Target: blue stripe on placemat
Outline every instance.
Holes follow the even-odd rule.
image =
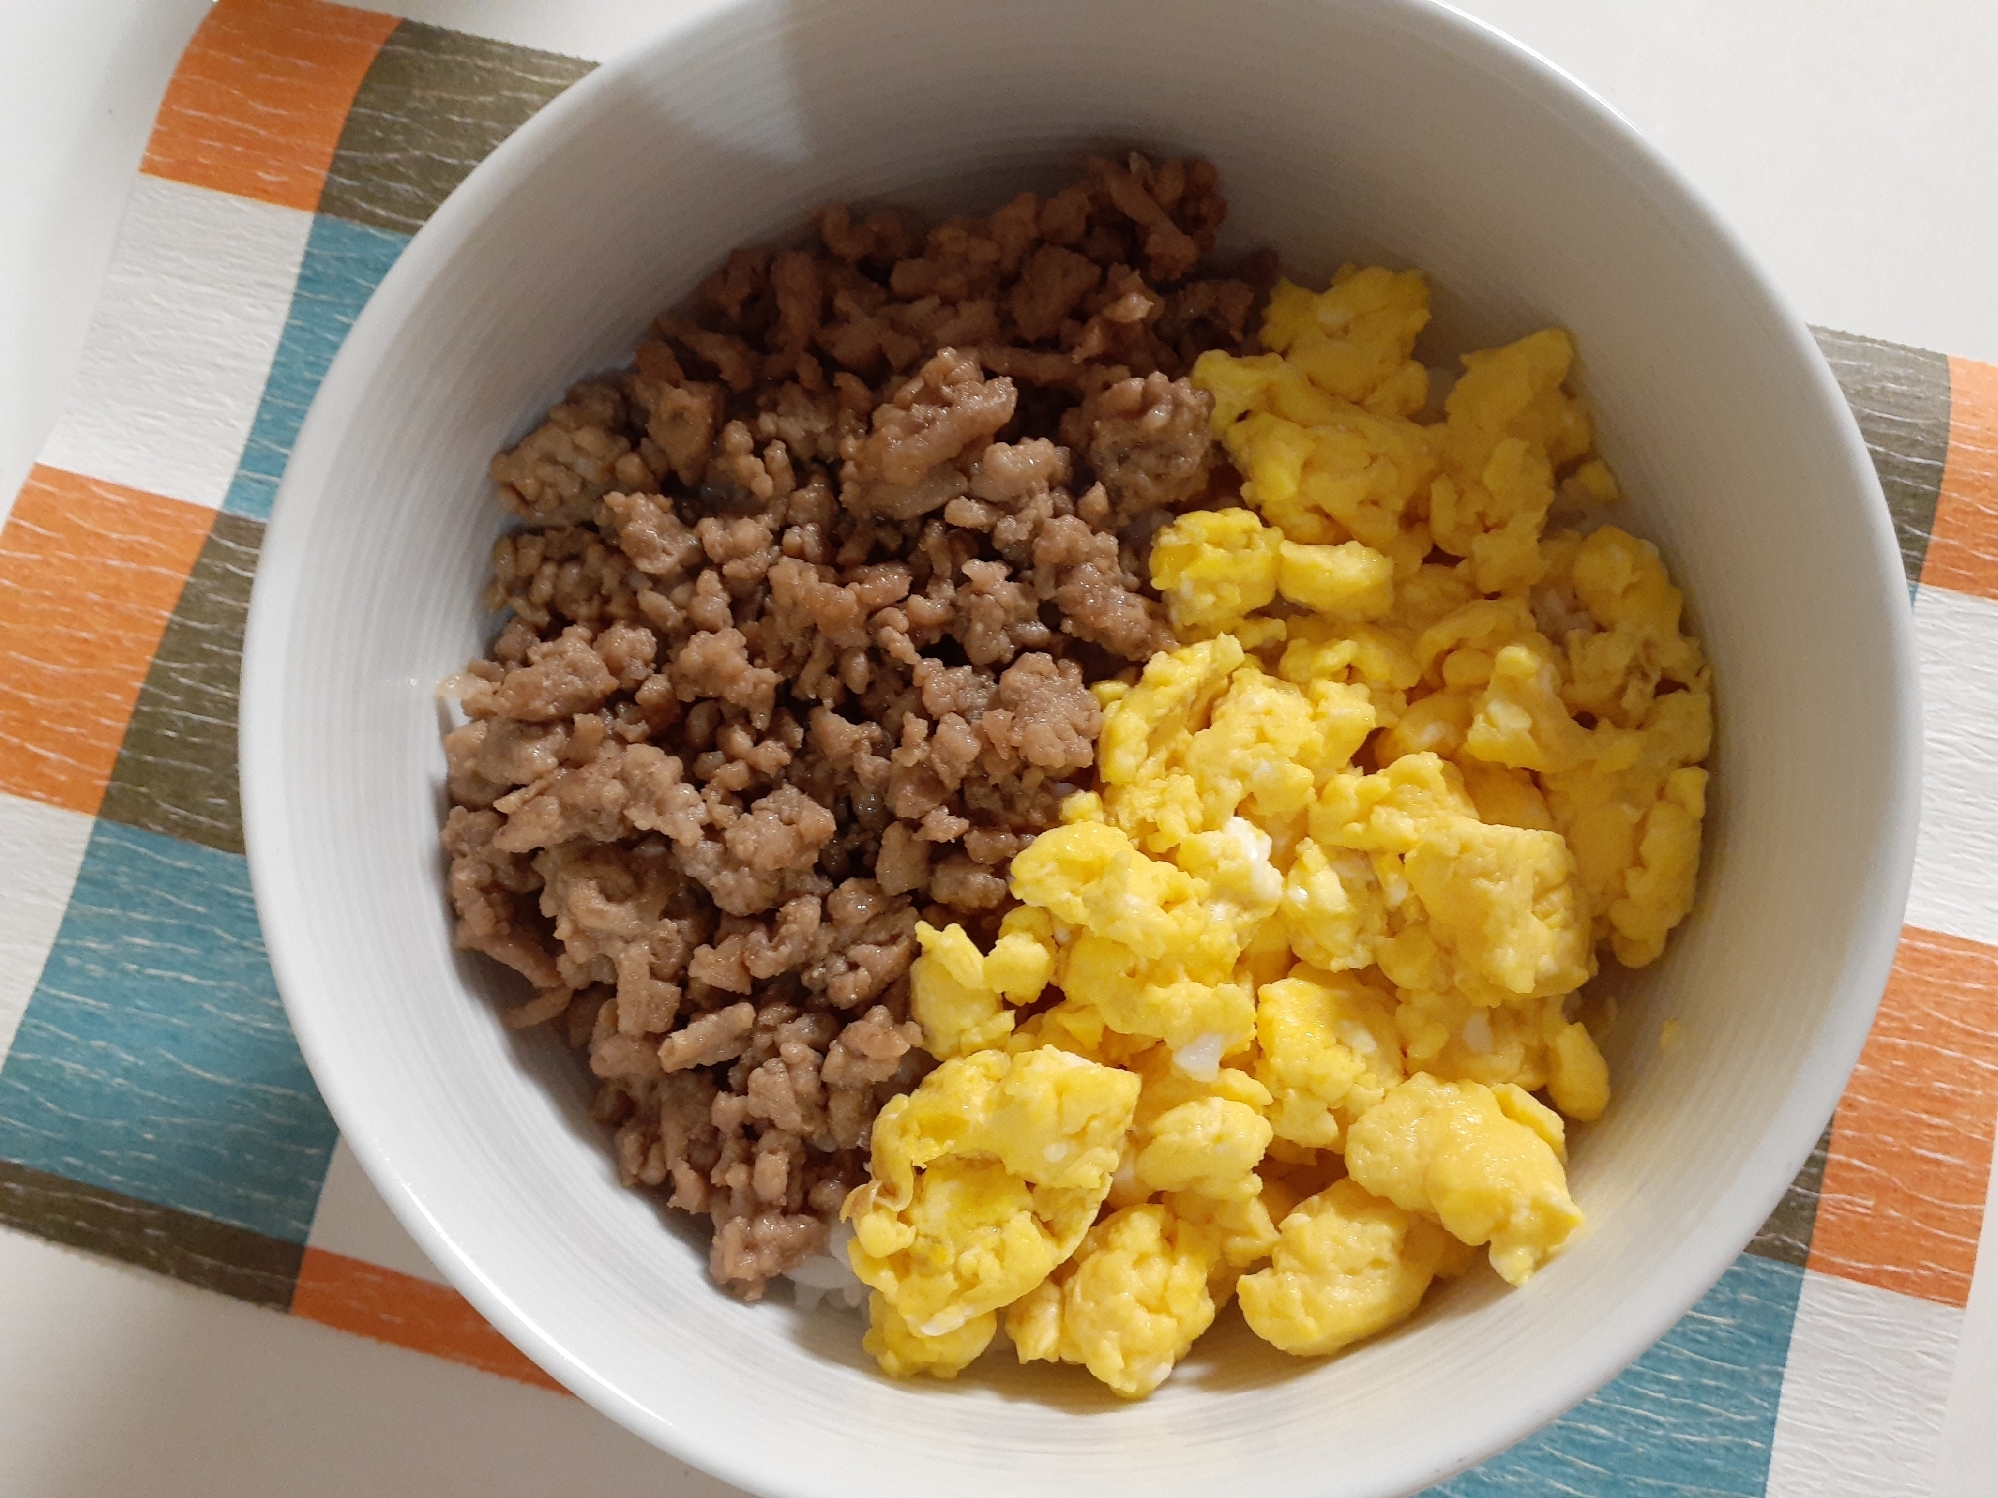
[[[253,425],[222,508],[230,513],[267,521],[286,464],[309,405],[356,316],[409,241],[410,236],[319,213],[312,224],[288,317]]]
[[[1745,1253],[1686,1316],[1618,1378],[1566,1415],[1484,1464],[1427,1492],[1426,1498],[1567,1498],[1759,1498],[1765,1491],[1780,1391],[1804,1269],[1794,1265]]]
[[[337,1134],[286,1021],[258,928],[243,856],[100,820],[92,834],[63,922],[0,1075],[0,1158],[299,1244],[305,1240]]]

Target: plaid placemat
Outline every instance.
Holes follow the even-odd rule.
[[[222,0],[204,21],[171,83],[135,184],[69,403],[0,529],[0,1221],[268,1307],[532,1383],[555,1386],[451,1291],[389,1216],[340,1142],[288,1029],[258,932],[243,855],[235,760],[238,651],[256,557],[278,479],[313,393],[356,314],[419,225],[481,158],[593,64],[377,13],[298,0]],[[1978,1246],[1998,1115],[1998,604],[1998,368],[1841,333],[1818,333],[1873,450],[1901,538],[1920,646],[1928,723],[1924,817],[1909,921],[1875,1030],[1821,1145],[1761,1234],[1695,1310],[1615,1382],[1539,1434],[1436,1491],[1453,1495],[1927,1493]]]

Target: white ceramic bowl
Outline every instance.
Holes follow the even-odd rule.
[[[1318,1497],[1403,1494],[1493,1453],[1609,1379],[1687,1309],[1748,1240],[1821,1131],[1869,1025],[1901,920],[1917,803],[1917,708],[1905,581],[1866,451],[1812,342],[1728,232],[1626,124],[1558,72],[1470,20],[1420,0],[1021,0],[746,0],[702,13],[576,86],[484,163],[418,235],[355,326],[302,431],[264,548],[245,659],[243,790],[258,907],[290,1014],[324,1095],[378,1188],[443,1271],[538,1363],[606,1414],[693,1463],[761,1493],[819,1498],[1060,1493],[1162,1498],[1238,1485]],[[1556,322],[1574,330],[1606,450],[1630,494],[1621,522],[1661,544],[1715,662],[1719,723],[1702,895],[1664,960],[1631,983],[1610,1052],[1618,1100],[1575,1144],[1572,1180],[1590,1231],[1521,1292],[1467,1280],[1395,1333],[1329,1361],[1294,1362],[1225,1327],[1150,1401],[1119,1406],[1080,1373],[992,1366],[950,1385],[890,1383],[861,1355],[857,1320],[729,1300],[707,1283],[701,1241],[649,1199],[620,1189],[576,1066],[542,1037],[511,1038],[494,1019],[495,970],[452,952],[437,840],[443,766],[433,685],[481,649],[493,626],[477,601],[500,516],[482,471],[577,375],[623,361],[653,313],[684,296],[732,245],[792,234],[817,203],[871,198],[955,211],[1056,182],[1086,148],[1204,153],[1221,167],[1234,244],[1278,246],[1293,274],[1321,278],[1347,257],[1424,267],[1437,290],[1430,362]],[[1659,1025],[1680,1020],[1684,1043],[1663,1054]]]

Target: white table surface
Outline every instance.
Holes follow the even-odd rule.
[[[1461,7],[1528,43],[1621,109],[1721,208],[1810,322],[1998,363],[1998,3],[1969,0],[1466,0]],[[727,1490],[647,1448],[575,1401],[286,1317],[0,1228],[0,1496],[313,1494],[542,1495],[616,1486],[671,1498],[713,1498]],[[0,0],[0,487],[16,488],[53,421],[78,354],[124,198],[161,92],[206,0]],[[1990,1231],[1979,1260],[1934,1490],[1937,1498],[1998,1491],[1998,1231]],[[603,59],[675,12],[674,0],[405,0],[391,8],[421,19]]]

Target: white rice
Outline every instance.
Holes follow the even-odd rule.
[[[1178,1069],[1196,1081],[1211,1082],[1217,1077],[1227,1037],[1219,1032],[1204,1032],[1173,1053],[1173,1059]]]
[[[843,1222],[834,1226],[826,1251],[803,1262],[790,1272],[796,1304],[807,1311],[827,1303],[832,1309],[849,1310],[860,1307],[867,1299],[867,1288],[854,1273],[847,1258],[847,1245],[853,1237],[852,1226]]]

